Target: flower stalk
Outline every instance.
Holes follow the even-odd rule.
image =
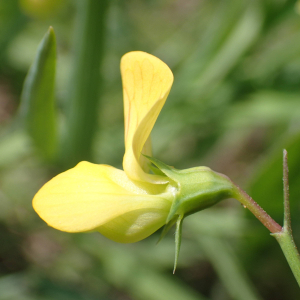
[[[257,203],[244,191],[238,186],[237,185],[233,183],[233,187],[232,196],[240,202],[244,207],[249,209],[260,222],[272,233],[277,233],[282,231],[282,227],[263,210],[258,203]]]
[[[265,212],[250,196],[239,187],[233,183],[233,189],[232,196],[242,203],[242,204],[252,212],[271,233],[272,236],[276,239],[280,246],[295,277],[300,287],[300,256],[294,241],[292,233],[290,212],[289,193],[288,165],[287,158],[287,152],[285,149],[283,152],[283,175],[284,197],[284,226],[282,227]]]

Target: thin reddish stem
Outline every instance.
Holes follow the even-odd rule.
[[[234,185],[233,195],[238,201],[242,203],[244,207],[248,208],[268,230],[272,233],[277,233],[282,231],[282,227],[263,210],[258,203],[257,203],[244,191],[238,186],[237,185],[233,183]]]

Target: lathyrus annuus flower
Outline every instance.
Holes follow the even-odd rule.
[[[99,165],[86,162],[81,162],[75,167],[55,177],[43,186],[35,196],[33,200],[33,208],[47,224],[59,230],[70,232],[77,232],[98,231],[105,236],[115,241],[125,243],[135,242],[145,238],[166,224],[164,232],[177,221],[177,250],[179,250],[180,230],[182,217],[212,205],[230,195],[231,185],[229,180],[205,167],[199,167],[180,171],[170,167],[151,157],[151,148],[150,133],[170,91],[173,81],[173,74],[167,65],[157,58],[149,54],[137,51],[128,53],[121,59],[121,70],[124,98],[125,140],[125,154],[123,160],[123,171],[107,165]],[[157,169],[150,173],[151,163],[155,164]]]

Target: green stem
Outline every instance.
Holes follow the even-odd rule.
[[[66,125],[66,131],[62,152],[63,166],[70,167],[82,160],[90,160],[92,155],[92,146],[94,134],[97,126],[97,115],[100,95],[101,79],[100,68],[102,60],[104,47],[105,27],[105,17],[109,1],[105,0],[98,1],[92,0],[82,0],[77,1],[79,18],[78,19],[77,30],[75,30],[76,38],[75,49],[74,66],[70,88]]]
[[[284,196],[284,228],[286,228],[288,232],[292,233],[291,224],[290,210],[289,193],[289,179],[288,175],[289,171],[288,166],[288,157],[287,152],[284,148],[283,155],[283,176]]]
[[[273,233],[272,236],[274,236],[278,242],[283,252],[290,267],[299,286],[300,286],[300,257],[296,246],[294,242],[292,234],[290,233],[288,229],[284,227],[282,231],[282,232],[277,233]]]
[[[241,189],[233,183],[233,189],[232,196],[242,203],[246,207],[262,222],[264,226],[270,230],[272,236],[274,236],[278,242],[297,281],[300,287],[300,256],[294,241],[292,233],[290,213],[289,194],[288,168],[287,157],[287,152],[288,151],[284,150],[283,155],[283,172],[284,194],[284,226],[282,227],[271,218],[254,200]]]
[[[285,149],[283,152],[283,172],[284,194],[284,226],[281,232],[272,234],[276,239],[280,245],[281,248],[299,285],[300,287],[300,256],[294,241],[292,233],[290,213],[289,194],[289,186],[288,171],[287,152]]]

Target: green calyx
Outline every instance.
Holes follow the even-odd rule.
[[[176,249],[174,270],[175,272],[180,247],[181,235],[181,227],[183,218],[189,215],[214,205],[220,201],[232,197],[233,185],[229,178],[223,175],[213,171],[207,167],[198,167],[182,170],[175,169],[154,158],[146,156],[156,167],[170,179],[170,185],[172,189],[174,189],[175,198],[173,202],[160,239],[161,240],[170,228],[176,223],[175,239]]]
[[[169,223],[176,216],[186,216],[212,206],[222,200],[231,197],[233,188],[232,182],[225,176],[219,173],[213,171],[207,167],[198,167],[182,170],[178,170],[167,165],[152,157],[147,157],[154,165],[170,179],[170,184],[175,190],[175,199],[171,207],[166,223]]]

